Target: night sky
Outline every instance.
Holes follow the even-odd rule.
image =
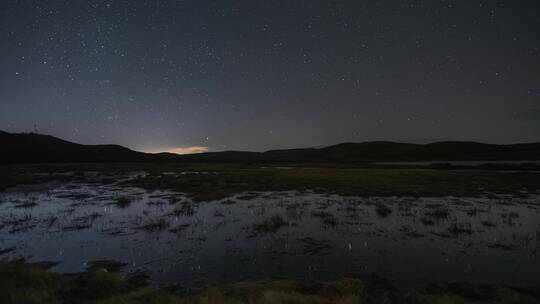
[[[287,1],[173,1],[85,1],[79,0],[59,1],[1,0],[0,8],[0,129],[9,132],[31,132],[36,124],[39,132],[86,144],[114,143],[145,151],[227,150],[263,150],[279,148],[312,147],[352,141],[385,140],[420,142],[447,140],[471,140],[494,143],[507,143],[540,141],[540,1],[417,0]]]

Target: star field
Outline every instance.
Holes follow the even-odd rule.
[[[327,145],[347,141],[385,140],[421,142],[444,140],[471,140],[495,143],[540,141],[540,1],[472,1],[468,0],[420,1],[247,1],[59,1],[3,0],[0,8],[0,129],[12,132],[31,132],[35,123],[40,132],[83,143],[114,143],[145,151],[260,150]]]

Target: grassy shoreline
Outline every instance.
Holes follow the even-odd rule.
[[[8,304],[23,303],[147,303],[164,304],[183,303],[187,304],[236,303],[265,303],[385,303],[537,303],[540,299],[540,288],[517,288],[501,286],[482,286],[460,285],[434,286],[423,289],[400,290],[381,279],[374,277],[365,279],[347,278],[330,282],[303,282],[291,280],[271,280],[247,282],[239,282],[218,286],[212,286],[199,290],[190,290],[177,287],[160,288],[151,286],[143,275],[123,276],[118,272],[123,264],[112,261],[100,261],[91,264],[85,272],[74,274],[60,274],[49,270],[55,263],[26,263],[22,261],[2,262],[0,264],[0,302]]]
[[[205,201],[224,198],[237,193],[252,191],[312,190],[323,193],[329,193],[347,196],[410,196],[414,197],[425,196],[460,196],[479,197],[494,194],[517,194],[525,192],[536,193],[540,190],[540,173],[525,171],[469,170],[384,168],[334,167],[290,167],[286,168],[266,167],[257,165],[221,164],[181,164],[143,163],[126,164],[116,163],[98,163],[92,164],[10,165],[1,167],[0,178],[0,191],[15,185],[38,183],[53,180],[67,181],[77,179],[84,179],[84,173],[91,171],[98,172],[105,177],[128,172],[144,172],[148,174],[123,183],[124,185],[141,187],[149,190],[166,189],[190,194],[195,201]],[[194,174],[179,174],[185,172]],[[168,172],[173,174],[162,174]]]

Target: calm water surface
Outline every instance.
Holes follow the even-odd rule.
[[[157,284],[178,284],[192,286],[223,282],[270,278],[293,278],[305,280],[337,279],[348,276],[380,275],[400,286],[418,286],[434,283],[464,281],[489,284],[536,285],[540,276],[540,196],[524,194],[513,196],[491,196],[487,198],[407,198],[385,197],[359,198],[291,191],[287,192],[242,193],[224,200],[194,204],[184,194],[165,191],[152,191],[102,183],[89,177],[84,182],[54,183],[13,188],[0,194],[0,259],[26,258],[31,261],[58,261],[57,271],[74,272],[83,271],[90,261],[112,259],[127,263],[125,273],[144,271]]]

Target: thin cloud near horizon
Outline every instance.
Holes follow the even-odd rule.
[[[189,146],[187,147],[171,147],[167,148],[153,149],[145,151],[145,152],[152,153],[171,153],[183,155],[184,154],[191,154],[204,153],[209,151],[209,148],[205,146]]]

